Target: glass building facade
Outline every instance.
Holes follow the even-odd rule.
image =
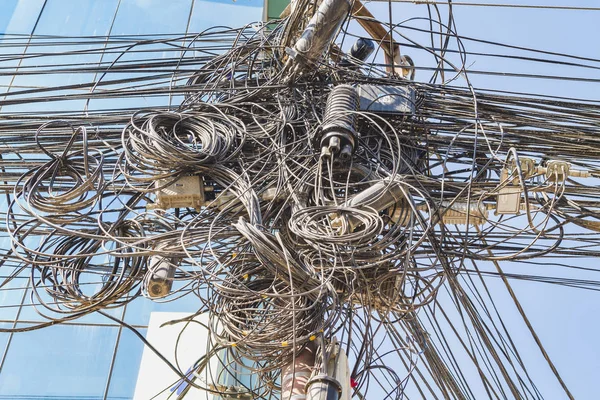
[[[61,55],[57,63],[66,63],[65,52],[74,50],[67,60],[75,66],[107,65],[119,55],[115,52],[85,52],[84,38],[106,38],[107,45],[113,38],[146,35],[149,39],[166,35],[174,37],[202,31],[216,25],[238,27],[263,18],[263,2],[259,0],[214,0],[3,0],[0,5],[0,66],[3,72],[0,77],[0,123],[5,115],[36,111],[50,114],[55,110],[78,110],[104,107],[144,107],[165,105],[169,100],[164,96],[140,97],[110,101],[103,99],[89,103],[77,98],[56,102],[9,102],[10,94],[33,88],[65,86],[64,94],[77,93],[79,84],[99,81],[102,77],[97,72],[52,74],[51,82],[39,67],[37,59],[39,49],[31,44],[31,37],[54,36],[74,38],[45,47]],[[79,319],[29,332],[0,333],[0,399],[132,399],[144,346],[134,333],[111,320],[98,314],[91,314]],[[0,291],[0,328],[25,328],[33,326],[44,320],[31,305],[31,291],[28,273],[3,265],[0,271],[4,285]],[[123,320],[142,334],[146,333],[150,312],[158,311],[196,312],[199,307],[198,298],[186,296],[178,300],[166,303],[154,302],[141,297],[123,307],[107,310],[112,315]],[[165,48],[146,46],[142,52],[129,52],[122,57],[134,62],[136,58],[160,60],[165,57]],[[1,234],[2,248],[10,248],[10,239]],[[51,69],[52,59],[46,54],[43,64]],[[5,212],[8,199],[1,198],[0,208]],[[33,71],[33,73],[10,74],[5,71]]]

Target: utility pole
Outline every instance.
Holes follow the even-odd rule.
[[[393,40],[392,32],[387,30],[359,0],[323,0],[317,3],[318,7],[306,24],[303,31],[297,32],[298,38],[294,45],[285,49],[290,57],[287,65],[292,65],[292,74],[314,67],[325,53],[334,47],[341,55],[342,51],[335,46],[334,41],[344,21],[351,15],[355,16],[361,26],[383,50],[388,73],[393,76],[408,77],[412,70],[404,57],[400,57],[400,45]],[[335,337],[327,342],[323,336],[312,342],[293,357],[289,364],[283,367],[281,373],[281,400],[350,400],[351,396],[350,376],[347,355]],[[290,3],[286,0],[265,0],[264,21],[289,16],[294,17],[293,13],[304,13],[308,11],[295,8],[295,0]],[[354,45],[350,53],[351,57],[363,61],[370,55],[374,47],[371,41],[361,40]],[[336,157],[331,151],[332,147],[338,149],[347,142],[342,139],[338,131],[327,134],[327,139],[331,139],[329,147],[325,146],[321,156]],[[332,144],[335,138],[337,145]]]

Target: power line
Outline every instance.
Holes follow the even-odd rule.
[[[419,5],[423,4],[430,5],[441,5],[464,6],[485,7],[508,8],[538,9],[560,10],[583,11],[600,11],[600,7],[569,6],[538,5],[526,4],[495,4],[485,3],[463,2],[433,1],[435,0],[371,0],[377,2],[386,2],[391,1],[397,3],[411,3]]]

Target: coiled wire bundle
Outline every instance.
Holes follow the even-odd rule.
[[[128,178],[135,181],[154,182],[158,179],[175,175],[185,172],[195,172],[201,167],[230,161],[236,156],[244,142],[245,128],[243,122],[234,117],[230,117],[223,114],[206,112],[193,115],[173,113],[160,113],[133,117],[130,124],[123,130],[122,141],[124,151],[124,163],[123,170]]]

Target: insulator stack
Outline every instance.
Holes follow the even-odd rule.
[[[355,88],[349,85],[340,85],[333,88],[327,99],[326,105],[320,137],[321,154],[326,157],[337,158],[341,161],[348,161],[351,157],[356,147],[357,138],[356,127],[356,112],[359,108],[359,97]]]

